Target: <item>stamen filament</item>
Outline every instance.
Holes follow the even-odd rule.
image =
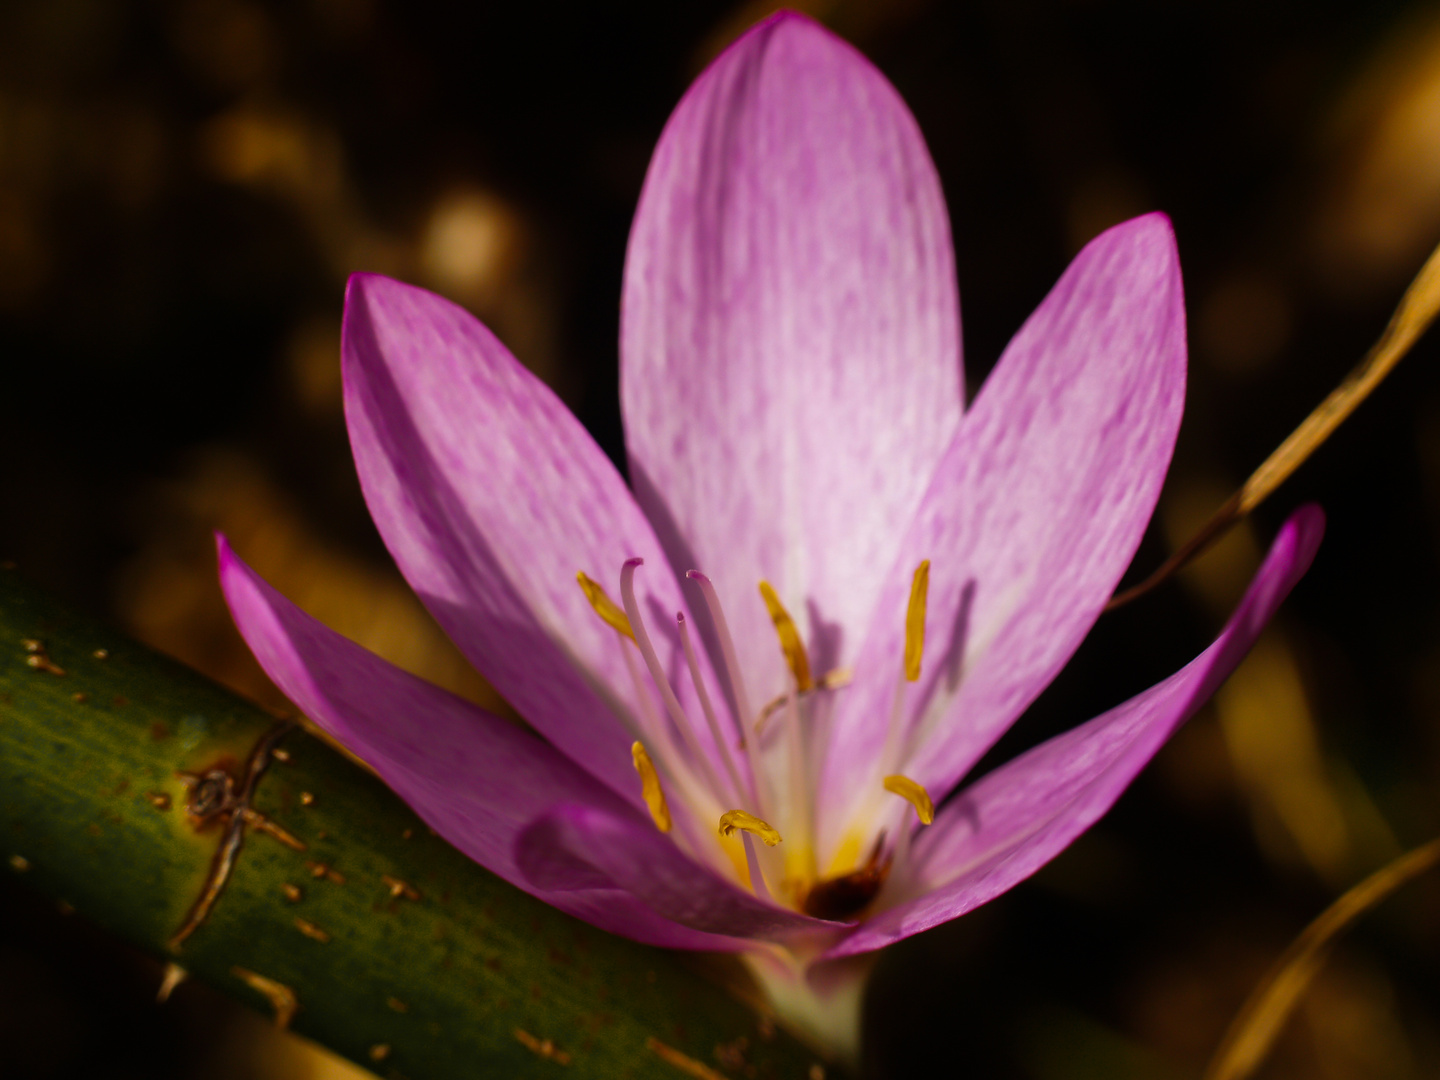
[[[653,697],[645,685],[635,661],[634,654],[639,645],[632,639],[628,644],[624,639],[618,642],[641,714],[640,727],[627,710],[617,708],[617,714],[632,738],[644,737],[653,740],[669,780],[688,795],[693,796],[696,785],[694,779],[679,769],[680,756],[667,728],[656,710]]]
[[[662,761],[675,761],[674,745],[654,707],[654,703],[640,676],[630,647],[622,639],[619,643],[625,665],[635,693],[636,702],[641,714],[641,728],[637,729],[635,719],[629,716],[626,710],[618,710],[619,717],[629,733],[636,739],[643,735],[658,741]],[[602,587],[582,571],[578,571],[577,580],[596,614],[623,638],[628,638],[637,649],[639,644],[628,617],[608,596]]]
[[[906,635],[901,676],[897,681],[880,762],[882,774],[899,766],[911,742],[909,726],[904,714],[908,683],[918,681],[923,656],[930,562],[927,558],[919,564],[913,574],[911,591],[906,614]]]
[[[646,803],[657,829],[662,833],[669,833],[673,824],[658,774],[643,744],[636,740],[632,745],[632,757],[635,768],[641,779],[642,797]]]
[[[792,846],[790,856],[801,863],[797,876],[807,884],[815,878],[815,863],[811,814],[812,802],[808,779],[798,693],[793,690],[789,696],[786,728],[788,767],[789,807],[791,824],[800,834],[802,841],[797,848]]]
[[[896,767],[900,762],[904,733],[902,732],[904,708],[908,680],[902,677],[896,681],[886,732],[886,737],[879,761],[880,770],[884,773]]]
[[[634,739],[644,735],[664,741],[664,735],[653,701],[645,687],[635,663],[632,648],[621,639],[618,644],[634,691],[637,706],[642,714],[637,727],[637,720],[627,709],[617,708],[616,713],[622,724]],[[600,585],[580,570],[577,579],[587,599],[601,619],[613,628],[621,638],[628,638],[633,645],[635,637],[626,614],[613,603]]]
[[[635,569],[643,564],[643,559],[636,557],[628,560],[622,565],[621,580],[621,592],[629,622],[635,634],[635,640],[653,680],[660,693],[670,717],[685,743],[696,766],[700,768],[712,792],[719,792],[721,785],[708,756],[703,753],[692,728],[670,684],[653,646],[638,608],[633,582]]]
[[[766,822],[741,809],[734,809],[723,814],[719,820],[718,833],[723,837],[729,837],[737,831],[742,831],[756,835],[769,847],[773,847],[782,842],[782,838],[778,831]]]
[[[748,831],[743,831],[742,839],[750,882],[753,894],[762,900],[771,901],[772,897],[768,886],[765,881],[752,834]]]
[[[686,572],[686,577],[698,585],[716,630],[727,675],[739,714],[742,742],[744,739],[744,729],[754,717],[732,637],[714,586],[708,577],[700,571],[692,569]]]
[[[906,617],[906,632],[904,662],[906,679],[912,683],[920,678],[925,635],[925,626],[930,562],[927,558],[918,565],[913,575],[911,592]]]
[[[883,785],[886,790],[907,800],[914,808],[921,823],[928,826],[934,821],[934,805],[927,791],[922,785],[906,776],[896,774],[884,777]]]
[[[903,817],[897,828],[896,840],[890,855],[890,861],[894,876],[893,888],[898,888],[909,878],[912,837],[916,827]]]
[[[739,745],[747,756],[758,809],[766,813],[771,805],[770,783],[762,767],[757,738],[750,737],[746,730],[755,718],[732,636],[715,588],[710,579],[699,570],[688,570],[685,576],[697,584],[709,612],[719,641],[722,657],[737,713],[736,718],[740,741]]]
[[[641,711],[646,729],[653,737],[664,740],[665,734],[651,697],[644,684],[630,647],[621,640],[620,645],[625,664]]]
[[[715,712],[699,668],[698,660],[683,613],[677,613],[677,620],[685,659],[713,740],[718,748],[733,788],[733,793],[738,799],[745,794],[745,788],[734,760],[727,740],[721,732],[718,718]],[[750,795],[754,797],[755,793],[751,790]]]
[[[582,571],[577,571],[577,580],[587,599],[598,616],[609,625],[623,635],[635,640],[635,635],[626,614],[610,599],[601,586]]]
[[[803,693],[812,690],[815,684],[812,676],[807,653],[797,627],[772,587],[767,581],[760,580],[759,589],[775,627],[783,653],[795,679],[798,690]]]

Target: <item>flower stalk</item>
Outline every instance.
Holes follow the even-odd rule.
[[[646,947],[597,931],[508,885],[437,838],[383,783],[298,726],[280,737],[249,798],[243,822],[231,822],[255,750],[274,734],[277,719],[204,678],[49,600],[12,570],[0,570],[0,829],[6,838],[0,870],[153,955],[156,990],[185,995],[180,968],[370,1069],[380,1060],[411,1080],[449,1080],[457,1075],[533,1076],[563,1060],[566,1078],[630,1076],[667,1080],[683,1075],[648,1042],[713,1065],[713,1047],[746,1036],[747,1058],[763,1075],[803,1078],[817,1059],[782,1030],[768,1035],[751,1010],[688,969],[680,954]],[[177,947],[172,941],[212,879],[217,854],[234,823],[244,831],[231,868],[204,916]]]

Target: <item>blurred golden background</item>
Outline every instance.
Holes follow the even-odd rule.
[[[222,529],[264,576],[329,625],[421,675],[500,708],[403,585],[367,519],[348,454],[340,408],[338,346],[343,281],[352,270],[377,270],[434,288],[471,308],[568,402],[613,457],[624,456],[616,395],[617,306],[626,232],[651,147],[674,101],[710,55],[774,6],[767,3],[467,4],[344,0],[8,0],[0,5],[0,508],[0,553],[50,589],[266,704],[281,703],[233,631],[215,583],[211,530]],[[1331,528],[1315,568],[1245,665],[1099,826],[1035,879],[973,915],[894,948],[878,970],[869,1010],[874,1074],[1127,1080],[1195,1077],[1250,988],[1294,935],[1340,891],[1440,825],[1440,345],[1433,336],[1256,518],[1165,589],[1103,620],[1072,665],[982,767],[1118,702],[1189,660],[1225,618],[1283,515],[1304,499],[1324,503]],[[856,43],[889,75],[915,111],[943,177],[954,223],[972,389],[1078,247],[1110,223],[1158,207],[1174,217],[1187,281],[1192,355],[1189,401],[1175,466],[1135,570],[1158,566],[1359,358],[1440,233],[1440,5],[1395,0],[1137,3],[1114,0],[816,0],[801,6]],[[159,964],[0,882],[0,1070],[6,1077],[313,1078],[354,1075],[345,1065],[190,982],[157,1007]],[[1432,875],[1387,904],[1338,950],[1260,1075],[1335,1080],[1440,1077],[1440,882]]]

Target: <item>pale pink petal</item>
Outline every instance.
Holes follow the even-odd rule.
[[[625,664],[620,637],[593,612],[575,578],[581,570],[603,585],[617,604],[621,565],[633,555],[647,559],[637,580],[637,595],[663,666],[673,675],[686,671],[674,617],[686,605],[654,533],[613,466],[556,396],[520,365],[481,323],[461,308],[426,291],[374,275],[355,275],[347,293],[343,345],[346,417],[361,484],[373,518],[407,580],[461,650],[523,717],[565,754],[636,802],[640,798],[629,752],[643,711]],[[703,747],[711,744],[687,678],[675,685]],[[641,678],[655,710],[661,707],[647,676]]]
[[[800,626],[820,671],[850,662],[901,534],[961,416],[963,398],[958,307],[949,224],[938,178],[916,123],[892,85],[855,49],[804,17],[783,13],[759,25],[723,53],[695,82],[672,115],[654,154],[631,234],[623,292],[621,388],[633,487],[680,571],[698,567],[714,580],[731,626],[755,709],[783,689],[785,668],[756,586],[769,579]]]
[[[1201,707],[1236,667],[1314,557],[1323,532],[1325,518],[1317,506],[1302,507],[1282,529],[1237,611],[1213,645],[1175,675],[1109,712],[1039,746],[981,779],[942,808],[933,825],[921,833],[914,847],[918,879],[912,891],[924,894],[877,915],[830,952],[833,957],[871,950],[962,915],[1013,887],[1048,862],[1104,814],[1180,724]]]
[[[561,802],[584,801],[621,817],[635,812],[604,784],[533,735],[390,664],[311,619],[272,588],[218,539],[221,585],[239,629],[264,670],[303,713],[364,761],[441,836],[499,876],[602,928],[653,944],[698,949],[732,949],[740,943],[699,933],[666,920],[612,887],[553,895],[532,888],[513,862],[514,839],[527,822]]]
[[[941,798],[1059,671],[1087,633],[1134,554],[1159,495],[1183,410],[1186,358],[1184,304],[1178,257],[1168,219],[1155,213],[1115,227],[1088,244],[1012,341],[964,419],[904,539],[859,659],[854,686],[840,693],[818,819],[831,825],[830,844],[852,805],[880,783],[881,771],[904,772]],[[927,632],[921,680],[906,687],[907,742],[899,761],[879,761],[902,663],[905,615],[912,571],[923,558],[931,560]]]
[[[815,919],[758,898],[689,858],[671,839],[632,814],[617,814],[600,807],[577,805],[563,806],[533,823],[518,839],[516,861],[535,888],[558,893],[571,888],[593,889],[611,883],[673,922],[707,933],[768,941],[783,941],[800,935],[843,931],[848,925]]]

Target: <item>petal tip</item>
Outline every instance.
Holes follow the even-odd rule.
[[[371,271],[359,271],[350,274],[347,280],[346,291],[347,304],[353,294],[364,294],[387,285],[402,285],[398,281],[380,273]]]
[[[767,37],[773,34],[795,32],[806,34],[811,34],[831,40],[840,40],[835,34],[813,17],[791,8],[781,8],[756,23],[736,40],[735,44],[754,37]]]
[[[1326,527],[1327,520],[1324,510],[1320,504],[1314,502],[1303,504],[1292,513],[1289,520],[1295,523],[1296,527],[1305,530],[1317,531],[1322,534]]]
[[[221,592],[242,635],[248,638],[240,615],[241,609],[248,606],[257,592],[266,587],[256,573],[233,549],[228,539],[223,533],[216,531],[215,536],[217,555],[217,576]]]
[[[1087,244],[1087,248],[1104,244],[1113,244],[1122,240],[1148,245],[1156,245],[1166,252],[1178,268],[1178,248],[1172,220],[1166,212],[1155,210],[1120,222],[1103,231]]]
[[[1162,289],[1171,309],[1179,319],[1177,326],[1183,328],[1183,278],[1177,240],[1170,217],[1162,211],[1153,211],[1113,225],[1090,240],[1072,262],[1072,266],[1087,264],[1096,267],[1109,267],[1108,273],[1131,277],[1136,283],[1149,282],[1148,286]]]
[[[455,304],[423,288],[374,272],[358,272],[351,275],[347,283],[341,329],[341,356],[342,380],[348,394],[353,384],[355,366],[381,361],[395,347],[387,343],[392,336],[403,339],[414,327],[444,319]]]
[[[385,284],[399,284],[383,276],[372,272],[358,272],[350,275],[347,281],[343,306],[341,344],[342,369],[347,368],[356,353],[356,334],[367,336],[371,320],[370,308],[377,293],[383,289]]]
[[[354,272],[347,278],[343,306],[342,327],[348,327],[358,309],[366,305],[382,276],[372,272]]]
[[[777,11],[756,23],[727,46],[717,58],[717,63],[733,57],[754,53],[765,66],[777,65],[793,69],[791,77],[801,76],[806,63],[795,63],[806,56],[812,63],[816,56],[810,49],[822,49],[827,60],[858,60],[867,68],[871,66],[862,53],[842,37],[813,17],[793,9],[786,8]]]
[[[1327,519],[1322,507],[1317,503],[1305,503],[1295,510],[1286,521],[1282,530],[1290,535],[1291,543],[1295,544],[1295,561],[1304,568],[1308,568],[1318,550],[1326,529]]]
[[[253,575],[253,571],[234,550],[227,536],[222,532],[216,530],[213,534],[216,546],[217,562],[217,570],[222,590],[228,596],[237,576]]]
[[[375,272],[362,271],[351,274],[347,281],[342,322],[346,329],[358,318],[369,318],[374,316],[376,308],[384,309],[401,304],[425,304],[455,306],[444,298],[422,287]]]
[[[808,26],[820,26],[814,18],[792,8],[781,8],[755,24],[752,30],[764,27],[775,26],[787,23],[795,23]]]
[[[1168,213],[1162,210],[1155,210],[1137,216],[1128,222],[1150,228],[1161,229],[1173,235],[1174,229],[1173,222]]]

